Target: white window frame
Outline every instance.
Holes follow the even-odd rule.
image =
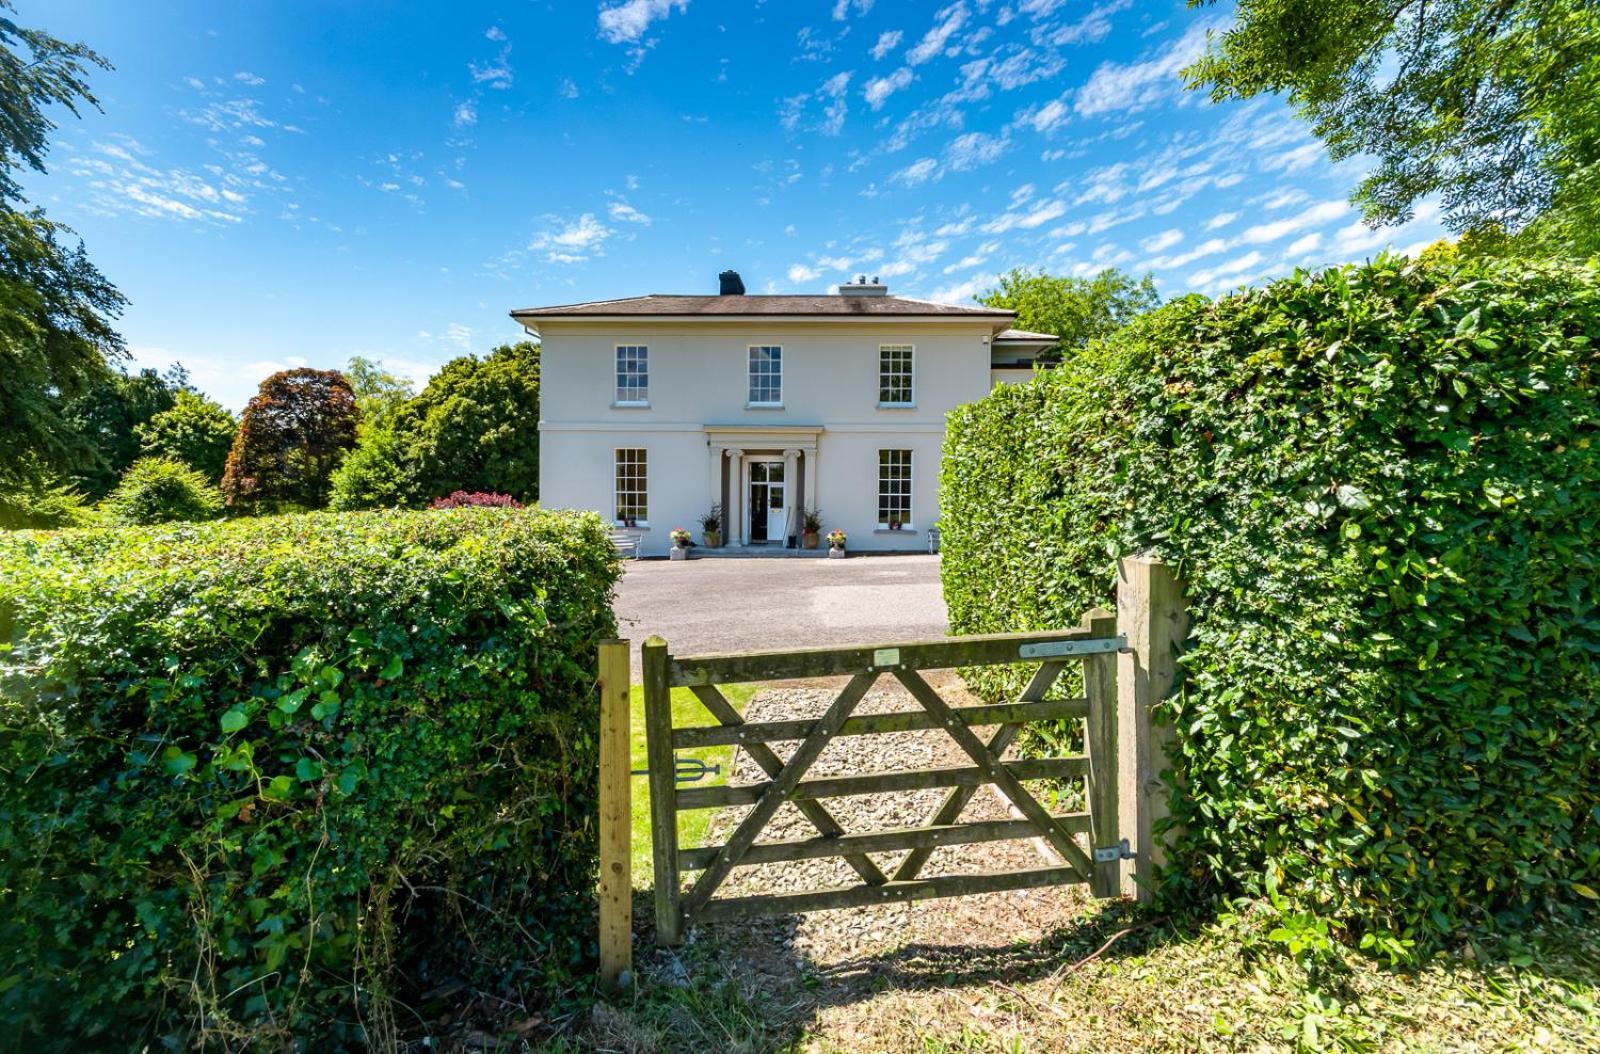
[[[649,345],[625,344],[615,345],[614,370],[614,398],[612,403],[613,407],[636,408],[649,407]],[[642,366],[643,385],[642,398],[624,398],[623,363],[625,353],[635,353],[635,361]]]
[[[886,409],[910,409],[916,407],[916,357],[914,344],[904,343],[892,344],[887,343],[879,345],[878,400],[878,407]],[[883,399],[886,375],[884,368],[884,354],[892,349],[897,351],[904,350],[908,357],[906,372],[907,398],[902,401],[887,401]]]
[[[747,408],[772,409],[781,409],[784,405],[783,367],[783,349],[782,345],[762,344],[750,344],[747,351]],[[757,362],[756,351],[775,351],[777,399],[770,401],[758,400],[754,398],[754,383],[757,376],[755,369]]]
[[[648,450],[644,447],[615,447],[613,459],[613,488],[614,524],[619,527],[626,526],[626,518],[623,514],[624,510],[622,470],[624,466],[623,454],[638,454],[637,466],[640,470],[637,489],[628,491],[629,495],[637,499],[634,506],[643,508],[645,516],[636,517],[633,526],[641,528],[648,527],[649,501],[649,471]]]
[[[914,530],[911,518],[914,508],[915,481],[914,472],[915,460],[914,451],[908,448],[883,448],[878,451],[877,483],[878,522],[877,531],[889,531],[889,521],[881,515],[884,511],[886,491],[884,486],[888,482],[899,482],[886,479],[885,474],[884,454],[901,453],[905,455],[905,512],[906,518],[900,521],[900,531]]]

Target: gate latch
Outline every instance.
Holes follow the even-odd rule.
[[[1128,839],[1122,839],[1118,845],[1098,848],[1094,849],[1093,854],[1095,863],[1107,863],[1125,860],[1134,859],[1135,855],[1131,850]]]
[[[711,775],[720,775],[720,764],[710,765],[698,758],[674,755],[674,778],[676,784],[695,783]],[[648,768],[631,771],[631,775],[648,775]]]

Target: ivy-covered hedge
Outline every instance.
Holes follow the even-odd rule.
[[[1175,564],[1186,581],[1193,620],[1180,693],[1167,706],[1178,733],[1176,816],[1185,824],[1170,888],[1175,897],[1276,896],[1286,911],[1319,916],[1386,950],[1438,947],[1474,928],[1542,912],[1596,911],[1600,887],[1600,621],[1595,588],[1600,535],[1600,274],[1593,266],[1420,264],[1385,256],[1369,266],[1298,275],[1244,295],[1174,302],[1061,368],[956,412],[948,430],[942,481],[943,575],[954,631],[969,633],[1073,625],[1087,607],[1111,601],[1116,556],[1149,551]]]
[[[387,1042],[415,1024],[416,995],[456,981],[535,1001],[588,958],[591,942],[596,778],[595,643],[615,632],[609,599],[618,571],[599,519],[526,510],[463,509],[450,511],[290,516],[227,523],[0,536],[0,1015],[15,1043],[135,1049],[143,1045],[327,1049]]]

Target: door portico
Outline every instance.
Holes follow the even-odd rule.
[[[706,426],[712,500],[722,503],[724,536],[733,547],[764,543],[783,545],[790,535],[798,535],[803,509],[815,503],[817,480],[817,448],[822,426],[782,426],[760,429],[738,426]],[[766,507],[759,511],[776,515],[777,523],[765,517],[759,520],[766,531],[753,530],[757,522],[752,500],[761,500]],[[772,504],[775,479],[779,485],[780,503],[775,512]]]

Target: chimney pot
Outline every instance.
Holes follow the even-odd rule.
[[[725,296],[732,295],[744,295],[746,291],[741,277],[737,271],[729,269],[719,273],[719,295]]]

